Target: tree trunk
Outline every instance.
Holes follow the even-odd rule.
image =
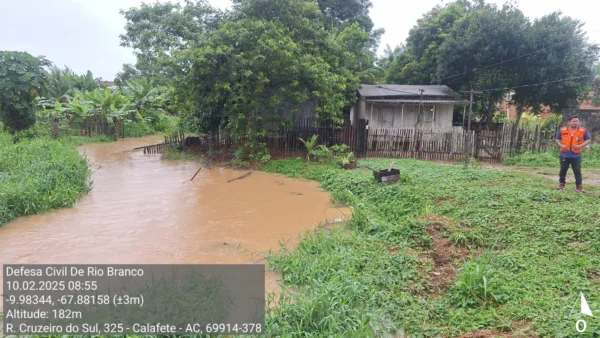
[[[516,145],[516,141],[517,131],[519,127],[520,120],[523,114],[523,110],[519,108],[516,113],[514,124],[511,129],[511,137],[510,146],[511,152]]]

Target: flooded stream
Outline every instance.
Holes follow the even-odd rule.
[[[243,179],[227,183],[231,179],[244,175],[247,171],[237,171],[220,168],[202,169],[191,183],[190,179],[203,163],[161,160],[161,155],[144,155],[142,150],[132,151],[137,147],[159,143],[161,138],[151,137],[120,140],[115,143],[87,145],[79,148],[88,155],[93,172],[93,190],[72,208],[58,210],[41,215],[22,217],[0,228],[0,264],[14,263],[31,264],[160,264],[265,263],[263,257],[270,249],[277,250],[281,241],[295,241],[298,235],[325,222],[344,217],[342,211],[331,206],[330,197],[313,182],[294,180],[277,175],[255,172]],[[276,275],[267,274],[267,288],[270,292],[276,290]]]

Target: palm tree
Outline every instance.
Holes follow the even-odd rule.
[[[100,87],[100,83],[99,79],[94,79],[92,72],[88,70],[86,74],[80,76],[74,75],[71,79],[71,87],[81,91],[92,91]]]
[[[363,70],[358,73],[361,83],[368,84],[376,84],[378,81],[379,78],[380,80],[384,74],[385,76],[385,70],[382,68],[377,66],[373,66],[371,67]]]
[[[48,97],[54,100],[57,100],[63,102],[67,101],[65,95],[68,95],[71,89],[72,77],[75,76],[73,71],[67,67],[61,69],[54,65],[49,68],[49,76]]]

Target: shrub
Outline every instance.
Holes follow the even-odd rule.
[[[88,192],[91,186],[90,173],[87,162],[72,145],[67,144],[45,138],[41,138],[30,140],[24,139],[17,143],[13,143],[9,135],[1,134],[0,142],[0,225],[4,224],[19,216],[37,214],[53,209],[72,206],[82,195]]]
[[[310,155],[312,155],[316,161],[324,163],[330,162],[333,158],[333,151],[326,146],[324,145],[320,145],[316,148],[318,149],[313,149],[310,153]]]

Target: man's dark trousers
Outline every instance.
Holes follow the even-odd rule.
[[[576,182],[577,187],[578,186],[582,185],[582,175],[581,171],[582,157],[577,157],[573,158],[569,157],[561,157],[560,160],[561,165],[559,181],[561,183],[566,183],[566,175],[570,165],[575,175]]]

